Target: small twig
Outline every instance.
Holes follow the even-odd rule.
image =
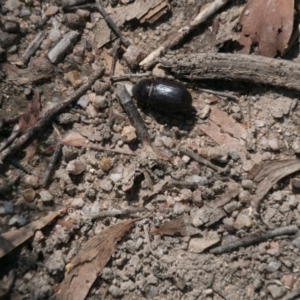
[[[195,153],[191,151],[180,146],[178,147],[178,151],[179,151],[184,154],[190,157],[196,161],[218,172],[222,172],[223,171],[222,168],[219,167],[209,162],[209,161]]]
[[[127,215],[145,211],[145,208],[143,207],[128,207],[128,208],[121,210],[116,210],[118,209],[108,211],[104,211],[97,214],[91,215],[91,220],[95,220],[108,217],[126,216]]]
[[[200,12],[196,18],[188,24],[187,24],[176,32],[175,34],[170,36],[161,46],[147,56],[139,65],[147,68],[151,66],[155,61],[158,57],[165,53],[169,49],[176,45],[186,36],[193,30],[219,10],[223,6],[231,0],[216,0],[207,7],[207,8]]]
[[[116,63],[117,61],[118,48],[119,49],[121,43],[120,39],[118,39],[112,49],[110,53],[110,54],[112,57],[111,67],[110,74],[110,78],[114,75]]]
[[[151,145],[151,143],[149,135],[146,127],[145,126],[141,116],[131,98],[131,97],[124,86],[122,85],[121,85],[116,88],[116,94],[119,101],[123,107],[131,122],[135,128],[137,133],[138,138],[139,138],[143,145],[148,144],[146,145]]]
[[[22,56],[22,61],[25,63],[27,63],[29,60],[35,53],[38,49],[42,42],[46,36],[46,32],[45,31],[41,31],[43,32],[38,33],[35,37],[29,44],[28,46],[24,52]]]
[[[56,146],[55,150],[51,158],[42,180],[41,184],[42,186],[47,187],[48,186],[51,175],[53,172],[55,166],[60,156],[62,148],[63,145],[62,145],[59,141]]]
[[[116,75],[112,76],[111,78],[113,81],[126,80],[133,78],[137,78],[144,77],[152,76],[152,72],[150,70],[149,72],[133,74]]]
[[[20,128],[19,124],[15,124],[15,125],[12,132],[10,136],[0,144],[0,152],[11,144],[16,138],[19,134],[20,132]]]
[[[148,224],[144,224],[143,227],[145,234],[145,239],[150,251],[155,258],[156,256],[151,246],[151,243],[149,235],[149,226]]]
[[[231,93],[215,91],[214,90],[198,88],[197,90],[207,93],[213,94],[219,96],[228,98],[238,102],[239,100],[239,98]]]
[[[106,12],[102,5],[101,4],[99,0],[96,0],[96,4],[97,8],[102,16],[108,25],[117,36],[119,38],[120,38],[122,44],[126,47],[127,47],[130,45],[129,41],[128,41],[123,37],[121,32],[118,27]]]
[[[37,135],[39,131],[45,127],[53,118],[64,110],[68,106],[76,101],[87,92],[99,77],[103,74],[105,69],[103,68],[98,70],[89,78],[88,82],[83,85],[70,97],[64,102],[57,105],[45,113],[43,117],[22,136],[17,140],[9,147],[2,152],[0,156],[0,164],[9,156],[15,153],[31,139]]]
[[[9,163],[16,168],[21,170],[25,173],[27,174],[31,174],[31,172],[24,166],[18,161],[15,159],[9,159],[8,162]]]
[[[297,226],[296,225],[292,225],[290,226],[289,226],[278,228],[272,231],[266,232],[268,233],[258,234],[254,235],[243,238],[235,242],[225,245],[217,247],[211,250],[210,252],[214,254],[220,254],[238,249],[240,247],[244,247],[249,246],[253,244],[262,242],[274,237],[283,235],[287,235],[296,234],[299,230]]]

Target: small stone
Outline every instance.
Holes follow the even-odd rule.
[[[285,287],[274,285],[276,284],[271,284],[273,285],[269,285],[267,288],[271,295],[273,299],[280,299],[286,292],[287,291],[283,288]]]
[[[16,34],[9,33],[0,31],[0,46],[4,49],[8,48],[16,43],[17,43],[18,37]]]
[[[229,154],[231,158],[235,161],[238,161],[236,160],[240,159],[240,155],[238,151],[236,149],[232,148],[229,149]]]
[[[241,229],[246,227],[247,228],[251,228],[253,224],[253,221],[251,217],[247,215],[240,213],[237,217],[236,222],[235,220],[234,227],[237,229]]]
[[[267,161],[271,159],[272,155],[270,152],[264,152],[262,155],[262,159],[263,161]]]
[[[99,163],[100,166],[102,170],[106,172],[110,170],[112,166],[112,160],[109,158],[104,157],[104,158],[101,159]]]
[[[147,54],[141,49],[135,46],[129,46],[123,56],[124,59],[129,67],[129,68],[134,69],[138,66],[141,61],[145,58]]]
[[[292,289],[294,285],[296,277],[292,274],[284,274],[281,279],[282,284],[287,288]]]
[[[78,175],[82,173],[86,170],[86,166],[85,165],[82,161],[78,160],[73,160],[69,162],[66,169],[69,174],[74,175]]]
[[[39,181],[38,177],[37,177],[33,175],[25,175],[23,179],[24,185],[28,187],[37,188],[39,187]]]
[[[205,233],[204,234],[203,238],[192,238],[189,243],[189,251],[196,253],[200,253],[204,251],[206,249],[214,245],[220,241],[220,239],[216,231],[209,231]]]
[[[202,207],[203,206],[203,202],[201,190],[197,189],[193,192],[192,200],[193,204],[194,204],[198,207]]]
[[[52,28],[49,33],[48,38],[50,40],[54,43],[58,41],[61,37],[61,33],[59,29],[57,28]]]
[[[208,118],[209,115],[211,110],[210,105],[205,105],[203,109],[201,110],[200,111],[199,116],[201,119],[205,119]]]
[[[122,174],[118,173],[114,173],[110,175],[110,179],[114,182],[116,183],[117,182],[121,180],[122,176]]]
[[[214,160],[219,162],[222,163],[226,163],[228,160],[229,155],[229,151],[227,145],[220,145],[222,146],[210,147],[208,149],[207,154],[210,160]]]
[[[98,110],[105,108],[108,106],[108,102],[105,96],[96,96],[94,99],[93,103],[94,107]]]
[[[112,183],[108,180],[102,180],[100,183],[100,185],[101,189],[102,189],[107,192],[111,191],[113,187]]]
[[[182,189],[180,192],[180,199],[183,200],[188,201],[192,199],[193,194],[191,190],[187,189]]]
[[[176,202],[173,208],[174,212],[178,214],[185,213],[183,212],[187,212],[191,209],[190,208],[188,204],[184,204],[180,202]]]
[[[36,194],[35,190],[31,189],[27,189],[23,191],[22,194],[23,197],[26,202],[30,202],[29,203],[34,201]]]
[[[243,188],[247,190],[251,190],[255,188],[255,185],[252,180],[248,179],[244,179],[241,184]]]
[[[71,203],[71,206],[76,209],[81,209],[84,205],[84,200],[81,198],[74,198]]]
[[[300,139],[299,141],[298,139],[294,141],[292,145],[292,149],[296,152],[295,153],[299,154],[300,152]]]
[[[93,87],[94,90],[97,95],[104,95],[105,92],[109,89],[110,85],[110,84],[103,82],[102,82],[99,80],[97,80]]]
[[[211,289],[207,289],[203,290],[203,292],[206,297],[209,296],[213,296],[213,290]]]
[[[18,215],[14,215],[8,222],[8,225],[11,226],[20,226],[20,227],[25,225],[27,222],[28,221],[24,218]]]
[[[56,14],[59,10],[60,9],[56,6],[49,6],[46,11],[45,14],[46,17],[50,17]]]
[[[86,113],[87,113],[89,117],[93,119],[97,117],[97,112],[95,108],[92,104],[89,104],[86,109]]]
[[[22,18],[26,18],[32,15],[30,14],[32,13],[30,8],[27,7],[23,7],[20,11],[19,17]]]
[[[250,192],[246,190],[242,190],[239,195],[239,199],[240,203],[247,204],[249,204],[251,201],[251,196]]]
[[[78,87],[83,84],[82,79],[80,74],[76,69],[65,74],[64,77],[67,82],[71,83],[72,87],[74,88],[78,88]]]
[[[158,290],[156,286],[150,285],[150,287],[146,290],[145,295],[147,299],[151,299],[157,296],[158,294]]]
[[[43,50],[47,50],[51,48],[52,44],[52,40],[48,38],[47,38],[43,40],[41,46],[39,47]]]
[[[232,201],[228,203],[224,206],[224,210],[229,214],[236,210],[238,207],[238,202],[236,201]]]
[[[279,202],[281,202],[283,198],[281,191],[277,191],[273,193],[271,197],[274,201]]]
[[[6,20],[4,24],[4,30],[9,33],[18,33],[20,30],[20,26],[19,22],[12,20]]]
[[[118,287],[116,285],[112,285],[109,287],[109,291],[112,296],[117,297],[121,297],[123,295],[123,291]]]
[[[21,7],[22,3],[20,1],[16,0],[8,0],[5,2],[5,6],[8,10],[13,11]]]
[[[68,13],[64,15],[65,24],[66,23],[68,27],[74,30],[78,29],[81,26],[82,22],[81,18],[76,14],[72,13]]]
[[[42,189],[39,194],[40,194],[41,201],[45,203],[50,202],[53,200],[53,196],[49,191]]]
[[[53,275],[55,275],[64,271],[65,266],[65,262],[63,254],[61,250],[57,250],[49,257],[45,264],[45,265],[49,272],[50,273]]]
[[[88,96],[86,95],[85,95],[81,97],[80,98],[77,102],[77,106],[78,104],[81,108],[86,109],[90,101]]]
[[[275,272],[279,270],[282,264],[278,261],[272,261],[268,264],[267,269],[267,271],[270,272]]]
[[[230,233],[235,231],[234,226],[234,219],[232,218],[224,218],[223,220],[224,228],[226,231]]]
[[[132,126],[125,126],[122,131],[121,136],[122,140],[126,142],[134,142],[137,138],[136,131],[134,127]]]
[[[188,155],[183,155],[182,160],[186,163],[188,163],[190,161],[190,157],[186,156]]]
[[[135,246],[136,251],[137,250],[141,247],[144,242],[144,239],[140,237],[137,239]]]
[[[12,203],[8,202],[9,203],[4,203],[3,207],[4,207],[6,213],[8,214],[12,214],[14,209],[14,207]]]
[[[161,140],[165,147],[166,147],[170,149],[174,147],[175,141],[170,137],[166,136],[163,136],[162,135]]]
[[[294,178],[290,180],[291,185],[294,192],[300,192],[300,179],[298,178]]]
[[[279,144],[277,139],[269,139],[268,142],[269,148],[273,151],[279,151]]]
[[[292,243],[294,243],[292,244],[298,248],[300,248],[300,237],[299,237],[295,239],[294,239]]]
[[[203,176],[193,175],[188,177],[185,179],[189,182],[193,182],[203,186],[208,184],[208,180],[207,177]]]

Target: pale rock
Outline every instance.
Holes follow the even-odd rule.
[[[73,160],[69,162],[66,169],[69,174],[74,175],[78,175],[82,173],[86,170],[86,166],[85,165],[82,161],[78,160]]]
[[[190,240],[188,250],[191,252],[197,253],[201,253],[208,248],[216,244],[220,241],[220,238],[216,231],[209,231],[204,233],[203,238],[193,238]]]
[[[137,138],[136,131],[134,127],[132,126],[125,126],[122,131],[121,136],[122,140],[126,142],[134,142]]]

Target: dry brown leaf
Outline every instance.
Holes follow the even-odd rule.
[[[278,181],[287,176],[295,172],[300,170],[300,160],[296,159],[291,159],[289,160],[284,160],[280,161],[268,162],[262,165],[260,169],[256,166],[254,166],[255,170],[251,172],[252,177],[255,172],[256,172],[254,179],[255,182],[259,182],[256,192],[252,200],[254,206],[257,208],[260,202],[268,192]]]
[[[256,47],[255,54],[270,57],[276,57],[278,50],[282,56],[291,36],[293,28],[294,12],[294,0],[268,0],[264,1],[258,0],[249,0],[242,12],[240,16],[239,24],[241,25],[241,30],[240,37],[238,41],[243,48],[237,53],[250,54],[251,46]]]
[[[22,244],[24,242],[31,237],[32,237],[36,230],[40,229],[47,225],[49,223],[55,218],[61,214],[61,212],[54,212],[36,221],[30,223],[17,230],[11,231],[5,233],[0,236],[0,258],[4,256],[15,248]]]
[[[77,147],[86,146],[88,142],[88,140],[82,136],[82,135],[77,132],[69,132],[61,141],[61,143],[68,146],[72,146]]]
[[[154,228],[149,231],[153,234],[169,235],[173,236],[175,233],[179,233],[183,236],[189,236],[201,233],[201,231],[197,228],[191,225],[191,221],[189,216],[185,215],[183,215],[175,219],[170,221],[162,224],[159,228]]]
[[[227,113],[223,112],[216,108],[212,108],[209,120],[206,122],[199,125],[200,129],[207,135],[213,139],[217,144],[222,145],[227,145],[229,149],[234,149],[238,152],[240,157],[244,164],[248,163],[250,164],[257,163],[261,163],[261,156],[259,153],[253,154],[249,154],[243,141],[247,138],[247,132],[242,125],[238,123],[231,117]],[[250,156],[251,161],[247,161],[247,156]]]
[[[86,243],[83,246],[75,258],[71,262],[71,267],[66,274],[61,286],[60,297],[61,300],[83,300],[87,295],[92,285],[98,276],[101,274],[102,270],[110,259],[115,250],[115,245],[124,235],[138,219],[127,220],[111,226],[102,231],[101,234],[92,238]]]

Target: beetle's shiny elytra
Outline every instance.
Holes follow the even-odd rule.
[[[133,87],[132,91],[135,98],[139,103],[148,105],[154,108],[171,113],[176,112],[187,111],[191,109],[192,103],[192,98],[189,92],[184,85],[178,82],[162,78],[153,80],[149,79],[142,79]]]

